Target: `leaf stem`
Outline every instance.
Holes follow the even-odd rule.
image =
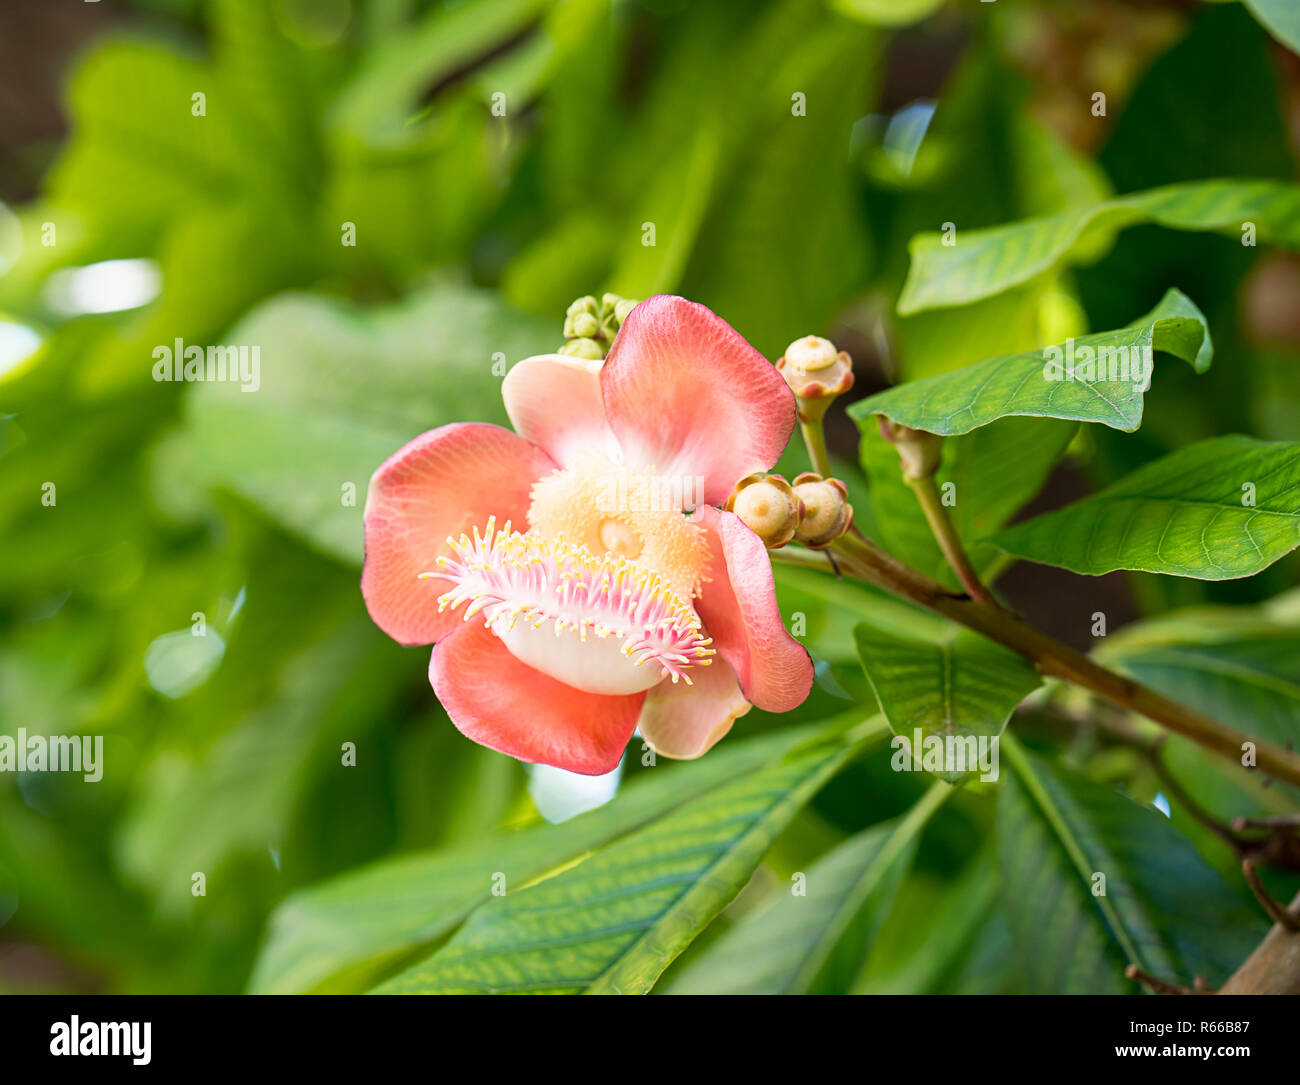
[[[1126,710],[1137,713],[1239,764],[1248,744],[1254,748],[1257,768],[1270,775],[1300,786],[1300,755],[1243,733],[1196,710],[1180,704],[1126,676],[1113,672],[1030,625],[992,599],[979,599],[956,594],[928,576],[900,562],[874,544],[849,533],[832,545],[843,571],[989,637],[1035,664],[1041,673],[1073,683]]]
[[[922,478],[914,478],[904,475],[905,481],[915,494],[933,534],[946,560],[972,598],[988,603],[993,603],[993,597],[984,586],[964,550],[932,474]]]

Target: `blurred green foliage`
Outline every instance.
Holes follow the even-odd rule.
[[[1039,421],[985,434],[985,464],[946,463],[987,497],[991,532],[1046,481],[1052,507],[1194,441],[1236,432],[1300,440],[1300,273],[1293,258],[1231,238],[1146,225],[1089,231],[1084,243],[973,304],[895,315],[913,235],[1086,210],[1117,194],[1218,177],[1294,180],[1298,59],[1270,36],[1298,44],[1286,5],[1254,0],[1175,12],[1121,3],[810,0],[687,3],[670,0],[273,0],[119,4],[120,23],[71,62],[63,89],[68,129],[34,197],[0,205],[0,330],[27,329],[39,346],[0,358],[0,732],[105,735],[103,782],[53,774],[0,774],[0,990],[237,991],[247,988],[277,904],[255,989],[364,989],[452,938],[448,953],[403,975],[436,988],[469,986],[460,963],[511,929],[511,914],[482,907],[491,873],[517,861],[527,879],[614,839],[609,864],[639,847],[714,847],[730,879],[712,898],[663,907],[631,885],[627,913],[682,949],[761,862],[758,876],[670,974],[669,988],[710,990],[710,959],[737,990],[760,980],[734,973],[737,946],[771,937],[774,886],[815,863],[832,872],[827,923],[860,898],[851,938],[800,972],[802,989],[995,991],[1089,989],[1077,960],[1039,956],[1032,977],[1017,965],[1043,931],[1024,879],[1070,876],[1032,800],[1049,793],[1140,866],[1174,836],[1163,872],[1206,890],[1238,949],[1260,933],[1229,853],[1174,799],[1168,824],[1144,807],[1163,786],[1141,757],[1027,711],[1024,752],[1014,791],[968,785],[924,823],[894,823],[928,788],[858,740],[763,768],[790,739],[756,734],[847,713],[855,724],[876,711],[852,643],[855,624],[928,640],[933,619],[876,592],[793,569],[778,576],[784,611],[803,615],[820,680],[807,706],[780,720],[755,711],[700,765],[644,768],[631,748],[615,804],[554,830],[543,825],[523,766],[462,739],[428,690],[425,653],[396,646],[368,621],[357,586],[366,480],[381,460],[420,431],[460,418],[502,422],[500,365],[558,345],[564,305],[580,294],[679,292],[711,306],[772,359],[797,335],[827,334],[856,355],[861,392],[1125,324],[1177,286],[1207,315],[1218,357],[1208,376],[1160,365],[1138,434]],[[1094,606],[1224,604],[1248,614],[1271,680],[1295,691],[1295,609],[1249,610],[1295,582],[1294,554],[1253,579],[1219,584],[1135,574],[1060,620],[1085,624]],[[1100,961],[1122,961],[1128,931],[1164,930],[1155,969],[1203,962],[1163,886],[1107,927],[1072,883],[1063,887]],[[176,342],[259,346],[261,388],[154,382],[154,349]],[[932,573],[939,555],[882,483],[868,493],[848,428],[831,436],[859,518]],[[1243,785],[1197,749],[1171,744],[1172,772],[1218,817],[1293,809],[1288,791]],[[68,304],[77,269],[119,258],[153,262],[162,291],[123,307]],[[659,974],[643,962],[590,954],[581,978],[536,961],[528,984],[648,989]],[[1180,650],[1135,652],[1134,667],[1172,684],[1213,638],[1191,617]],[[748,822],[726,839],[696,837],[708,811]],[[535,892],[559,896],[605,868],[582,864]],[[1007,806],[1034,847],[1009,863]],[[307,886],[388,858],[359,880]],[[1104,117],[1090,111],[1097,87],[1111,88]],[[880,448],[866,448],[864,468],[878,481]],[[1296,737],[1294,711],[1268,725]]]

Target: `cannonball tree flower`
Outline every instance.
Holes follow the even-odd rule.
[[[364,599],[374,622],[402,644],[434,644],[429,672],[433,688],[457,728],[476,742],[519,758],[592,775],[612,771],[636,728],[656,752],[674,758],[695,758],[711,748],[752,705],[780,713],[801,704],[812,685],[811,659],[783,627],[765,545],[735,514],[719,509],[737,481],[774,465],[796,422],[794,396],[778,372],[730,326],[702,305],[664,294],[639,303],[626,316],[605,360],[550,353],[517,362],[502,382],[505,407],[516,432],[486,423],[456,423],[421,434],[381,465],[372,478],[365,510]]]

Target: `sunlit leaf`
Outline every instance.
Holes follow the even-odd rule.
[[[897,887],[911,862],[919,833],[951,789],[936,783],[919,804],[903,818],[861,832],[833,849],[808,869],[799,895],[781,886],[766,907],[743,918],[690,964],[662,993],[679,994],[760,994],[847,993],[890,909]]]
[[[380,987],[382,993],[645,993],[663,971],[742,888],[777,835],[856,749],[880,738],[884,724],[873,722],[849,733],[852,737],[827,740],[799,749],[767,767],[736,778],[555,876],[496,898],[478,910],[445,947]]]
[[[1157,349],[1181,358],[1202,373],[1211,363],[1213,352],[1205,317],[1190,299],[1177,290],[1170,290],[1152,311],[1124,329],[1082,336],[1051,348],[982,361],[951,372],[909,382],[854,403],[848,412],[864,428],[873,414],[882,414],[903,425],[943,435],[964,434],[1003,417],[1020,415],[1095,422],[1125,431],[1136,430],[1141,423],[1144,397],[1150,378],[1150,358]]]
[[[1140,570],[1216,581],[1254,575],[1300,545],[1300,443],[1266,442],[1243,436],[1227,436],[1193,444],[1147,465],[1091,497],[1011,527],[991,537],[990,542],[1018,557],[1095,576],[1118,569]]]
[[[1225,232],[1242,238],[1244,225],[1252,224],[1257,240],[1300,249],[1300,186],[1268,181],[1222,181],[1188,182],[1124,196],[1049,216],[993,228],[963,231],[958,227],[954,244],[945,244],[942,234],[921,234],[911,241],[912,265],[897,308],[904,314],[937,307],[967,304],[1025,282],[1063,263],[1102,232],[1149,221],[1172,229]]]
[[[646,824],[730,780],[754,773],[820,733],[818,726],[725,745],[700,762],[656,772],[625,787],[611,804],[563,823],[479,839],[456,848],[389,859],[289,897],[273,916],[268,937],[251,982],[252,991],[271,993],[301,992],[339,983],[349,973],[374,970],[452,931],[472,910],[492,898],[493,876],[500,872],[512,896],[543,874]]]

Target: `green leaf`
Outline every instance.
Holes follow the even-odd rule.
[[[966,738],[998,737],[1017,705],[1042,684],[1035,668],[1019,656],[970,631],[951,627],[932,641],[888,635],[863,624],[855,629],[859,656],[892,731],[915,747],[914,730],[921,730],[922,746],[911,751],[915,759],[928,755],[931,735],[944,744],[950,735],[964,740],[961,748],[971,768],[956,770],[946,765],[935,774],[949,783],[958,783],[972,771],[977,758]]]
[[[359,565],[362,555],[362,518],[367,480],[385,459],[422,431],[462,419],[506,423],[493,356],[499,354],[512,362],[554,342],[554,323],[513,311],[490,292],[462,287],[439,287],[390,308],[365,311],[317,296],[289,295],[270,300],[230,333],[225,341],[260,347],[260,386],[250,395],[236,382],[193,385],[186,400],[187,429],[212,482],[240,494],[325,554]],[[346,504],[344,485],[355,486],[355,504]]]
[[[896,387],[858,401],[848,411],[863,429],[872,414],[881,414],[910,427],[942,435],[964,434],[1003,417],[1032,416],[1098,422],[1129,433],[1141,424],[1144,393],[1150,378],[1149,359],[1155,350],[1172,353],[1203,373],[1213,359],[1206,319],[1187,296],[1172,288],[1152,311],[1125,329],[1085,336],[1043,350],[992,359]]]
[[[760,770],[741,775],[565,871],[523,889],[511,889],[478,910],[444,948],[377,989],[382,993],[645,993],[663,971],[745,885],[775,837],[857,749],[882,735],[884,724],[872,721],[843,736],[813,743]],[[480,859],[479,876],[486,883],[491,871]]]
[[[862,213],[860,183],[844,165],[827,163],[824,168],[808,168],[851,131],[877,78],[881,36],[866,27],[826,19],[815,25],[797,28],[781,42],[772,66],[762,74],[756,93],[757,119],[740,155],[724,179],[723,192],[695,244],[682,292],[737,320],[743,313],[744,336],[768,357],[777,357],[802,328],[822,327],[860,286],[868,272],[872,245]],[[799,269],[796,274],[751,275],[749,269],[761,265],[776,269]],[[795,115],[790,93],[800,91],[807,115]],[[790,206],[817,207],[816,216],[789,216]]]
[[[902,315],[936,307],[961,305],[1000,293],[1071,260],[1078,253],[1093,247],[1098,237],[1134,224],[1149,222],[1173,229],[1222,232],[1241,237],[1244,223],[1254,223],[1258,239],[1291,248],[1300,248],[1300,186],[1272,181],[1216,180],[1182,183],[1123,196],[1041,218],[985,229],[956,232],[956,244],[944,245],[942,235],[933,232],[916,236],[910,244],[912,264],[897,307]]]
[[[907,898],[899,899],[877,939],[876,945],[851,994],[912,994],[963,993],[957,990],[979,963],[979,955],[995,948],[988,936],[988,924],[1001,900],[995,851],[991,839],[957,875],[934,884],[918,875],[906,885],[914,897],[924,894],[925,932],[917,931],[914,910],[909,910]],[[983,975],[975,988],[983,993],[1008,993],[1013,987],[1008,978],[1016,963],[1011,953],[1001,954],[1002,975]]]
[[[997,837],[1007,912],[1031,993],[1133,993],[1138,988],[1122,974],[1130,963],[1165,981],[1189,986],[1199,974],[1216,987],[1245,959],[1268,928],[1262,917],[1229,888],[1161,814],[1103,786],[1068,774],[1021,750],[1015,741],[1005,737],[1001,746],[1012,771],[1002,785],[998,814]]]
[[[1300,545],[1300,443],[1266,442],[1236,435],[1199,442],[1148,464],[1099,493],[996,534],[988,541],[1017,557],[1094,576],[1120,569],[1162,573],[1208,580],[1223,580],[1254,575]]]
[[[896,890],[911,863],[919,835],[932,814],[953,789],[937,782],[905,817],[866,830],[841,843],[807,870],[804,896],[778,889],[769,905],[745,917],[693,961],[666,989],[669,994],[760,994],[847,993],[892,905]]]
[[[331,120],[339,134],[369,147],[395,149],[418,143],[428,125],[411,125],[411,114],[417,109],[421,93],[450,79],[458,70],[523,32],[544,11],[544,0],[481,0],[472,6],[436,7],[417,23],[366,54],[362,68],[336,103]]]
[[[905,26],[921,21],[936,11],[945,0],[830,0],[830,8],[842,14],[869,24],[890,27]]]
[[[1300,54],[1300,6],[1292,0],[1244,0],[1245,5],[1272,36],[1296,53]]]
[[[1300,743],[1300,628],[1251,621],[1239,629],[1234,622],[1222,627],[1187,616],[1176,622],[1138,623],[1105,640],[1097,654],[1158,691],[1202,709],[1210,715],[1250,734],[1290,748]]]
[[[656,771],[630,784],[608,805],[558,825],[541,825],[450,849],[389,859],[291,895],[275,912],[249,987],[254,993],[291,993],[340,988],[348,976],[372,971],[452,931],[477,907],[491,899],[492,875],[501,871],[509,888],[519,887],[733,779],[753,773],[826,730],[824,724],[728,744],[700,762]]]
[[[108,41],[91,51],[75,73],[68,89],[68,110],[76,120],[75,134],[46,184],[51,201],[81,213],[105,229],[150,227],[190,205],[248,192],[250,179],[258,174],[257,156],[240,148],[238,120],[226,107],[231,103],[216,86],[212,68],[158,46],[131,41]],[[191,114],[191,94],[207,94],[209,115],[197,118]]]

